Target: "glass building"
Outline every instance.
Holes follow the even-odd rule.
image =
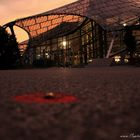
[[[133,35],[136,37],[137,43],[139,45],[140,39],[140,0],[79,0],[75,2],[53,10],[49,11],[36,15],[24,18],[13,21],[4,25],[5,28],[9,28],[12,34],[14,34],[13,26],[17,26],[23,29],[27,32],[29,36],[29,40],[19,45],[24,62],[28,64],[32,64],[40,62],[44,65],[48,65],[50,63],[57,66],[75,66],[83,64],[87,64],[98,58],[108,58],[113,57],[117,63],[126,63],[129,61],[129,57],[126,51],[126,47],[123,40],[125,32],[125,27],[128,26],[133,30]],[[135,55],[136,57],[140,57],[140,50],[139,46],[138,46]]]

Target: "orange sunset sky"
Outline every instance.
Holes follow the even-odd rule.
[[[77,1],[78,0],[0,0],[0,25],[3,25],[7,23],[16,19],[25,17],[37,14],[53,9],[64,5],[67,4]],[[19,42],[20,42],[27,39],[26,35],[22,35],[24,34],[20,31],[17,31],[17,38]]]

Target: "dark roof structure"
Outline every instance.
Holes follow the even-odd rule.
[[[83,21],[84,23],[85,18],[88,18],[93,20],[98,24],[104,29],[108,31],[119,30],[123,28],[124,28],[124,24],[129,26],[138,23],[140,19],[140,0],[79,0],[75,2],[56,9],[49,11],[36,15],[20,19],[18,19],[15,21],[5,24],[5,26],[9,26],[9,24],[13,24],[22,28],[26,31],[27,31],[31,39],[50,30],[58,26],[62,23],[67,22],[78,22],[79,24],[75,25],[78,27]],[[73,30],[73,28],[70,29]]]

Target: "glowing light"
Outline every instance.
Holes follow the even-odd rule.
[[[120,56],[115,56],[115,62],[120,62]]]
[[[126,26],[128,25],[125,23],[123,23],[124,28]]]
[[[68,42],[64,41],[62,43],[65,48],[67,44],[67,43]]]
[[[45,54],[48,59],[50,57],[49,53],[46,52]]]
[[[130,61],[128,59],[124,59],[124,62],[127,63]]]
[[[36,59],[40,59],[41,57],[41,55],[39,53],[36,57]]]
[[[94,60],[90,59],[89,62],[92,62]]]
[[[50,54],[46,53],[44,54],[47,56]]]

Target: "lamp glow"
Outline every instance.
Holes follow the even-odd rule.
[[[115,56],[115,62],[117,62],[117,63],[121,61],[120,58],[120,56]]]
[[[125,23],[123,23],[124,28],[126,26],[128,25]]]
[[[65,48],[67,43],[68,42],[64,41],[62,42],[62,43]]]

